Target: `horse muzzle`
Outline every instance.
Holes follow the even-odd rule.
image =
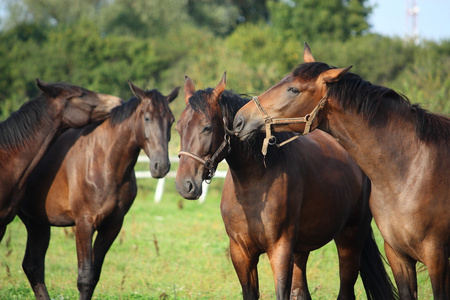
[[[202,180],[198,181],[193,178],[180,178],[177,173],[177,175],[175,184],[178,192],[182,197],[188,200],[195,200],[199,199],[202,194]]]
[[[170,162],[168,158],[163,160],[156,160],[158,159],[151,160],[150,164],[150,168],[151,176],[154,178],[163,178],[169,172],[171,164],[170,163]]]

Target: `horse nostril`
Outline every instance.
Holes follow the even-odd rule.
[[[191,193],[193,189],[193,185],[191,181],[187,181],[186,184],[186,186],[188,193]]]
[[[242,131],[243,128],[245,123],[244,120],[245,119],[241,116],[237,117],[234,123],[234,131],[237,133],[241,131]]]

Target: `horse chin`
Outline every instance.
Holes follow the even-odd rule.
[[[166,176],[170,169],[170,163],[154,163],[150,165],[150,172],[152,177],[157,179],[162,178],[165,176]]]
[[[248,132],[241,132],[236,134],[242,142],[243,141],[249,140],[256,135],[257,131],[255,130]]]
[[[240,131],[236,131],[236,136],[238,136],[241,141],[244,141],[249,140],[255,137],[258,133],[263,132],[265,131],[264,124],[260,125],[254,123],[252,124],[247,124],[247,126],[244,126]]]

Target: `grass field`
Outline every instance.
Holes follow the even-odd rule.
[[[126,217],[122,231],[107,254],[100,281],[94,293],[94,299],[241,299],[241,289],[230,259],[228,249],[228,239],[221,219],[219,206],[223,179],[214,179],[210,187],[205,203],[185,200],[175,191],[173,179],[167,179],[164,196],[161,203],[155,204],[153,200],[156,179],[140,179],[138,197]],[[46,258],[46,282],[52,299],[78,299],[78,292],[76,287],[77,267],[74,235],[71,228],[52,228],[52,238]],[[21,266],[26,240],[26,230],[17,217],[9,226],[5,237],[0,245],[0,299],[35,299]],[[337,258],[335,244],[331,243],[311,254],[308,265],[308,276],[310,291],[314,299],[336,299],[339,284]],[[274,299],[275,295],[271,269],[266,254],[260,258],[259,269],[261,299]],[[426,271],[419,273],[419,299],[431,299],[431,288]],[[358,299],[367,299],[359,278],[355,290]],[[377,241],[380,248],[382,241],[377,231]]]

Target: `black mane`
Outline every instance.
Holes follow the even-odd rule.
[[[20,109],[12,113],[8,119],[0,123],[0,148],[5,151],[13,150],[17,150],[25,146],[34,135],[39,128],[38,124],[42,122],[46,122],[50,123],[50,117],[47,110],[48,106],[43,95],[42,94],[23,104]]]
[[[141,102],[135,95],[126,102],[112,109],[110,115],[110,121],[111,127],[121,123],[130,117],[134,113]],[[152,103],[156,106],[165,105],[165,97],[156,89],[152,89],[145,92],[147,96],[152,99]]]
[[[219,103],[223,115],[231,128],[236,114],[238,110],[251,100],[251,98],[244,94],[237,94],[233,91],[229,90],[225,90],[222,94]],[[265,133],[257,133],[251,138],[245,141],[239,141],[237,137],[232,137],[239,146],[242,147],[240,154],[248,158],[254,159],[259,162],[263,163],[264,158],[261,152],[262,144],[265,137]],[[209,115],[208,110],[207,96],[212,93],[213,89],[211,88],[206,88],[208,89],[196,91],[193,96],[189,99],[189,103],[194,111],[207,115]],[[269,146],[265,161],[268,168],[278,163],[285,156],[284,152],[289,148],[289,144],[280,148],[273,146]],[[277,139],[278,143],[288,139],[294,135],[291,133],[279,133],[271,132]]]
[[[417,104],[411,104],[410,100],[405,96],[389,88],[381,86],[375,85],[363,79],[359,75],[352,73],[347,73],[338,82],[328,84],[329,92],[329,96],[337,100],[338,104],[347,112],[356,112],[362,115],[368,122],[372,121],[379,110],[379,107],[390,101],[394,102],[403,110],[412,113],[418,138],[423,141],[436,143],[441,142],[450,143],[450,119],[444,116],[431,113],[423,109]],[[306,80],[315,80],[321,73],[334,68],[324,63],[315,63],[301,64],[298,68],[293,71],[293,76],[299,76]]]
[[[134,113],[141,102],[136,96],[134,96],[131,98],[126,102],[112,109],[110,115],[110,123],[112,127],[121,123],[127,119]]]

